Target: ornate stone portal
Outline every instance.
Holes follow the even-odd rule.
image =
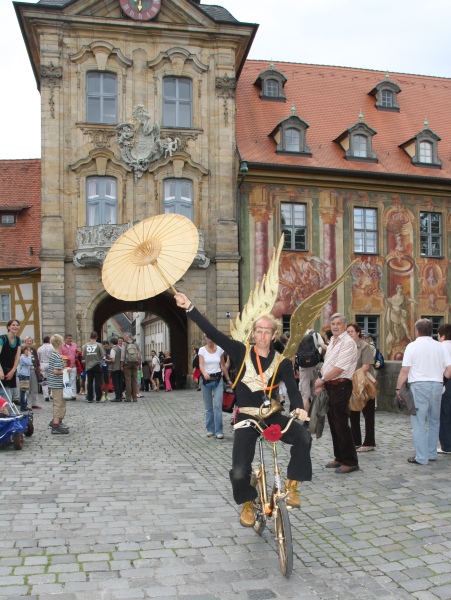
[[[134,107],[130,121],[116,126],[118,146],[121,152],[122,160],[134,170],[135,184],[147,170],[150,163],[160,159],[163,155],[166,157],[176,151],[180,140],[177,138],[173,139],[169,137],[163,142],[160,138],[160,125],[156,122],[152,126],[150,118],[142,103]]]

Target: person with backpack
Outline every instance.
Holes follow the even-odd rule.
[[[321,336],[312,329],[308,329],[300,343],[296,353],[297,363],[299,367],[299,388],[303,401],[305,410],[308,412],[311,401],[315,395],[315,382],[318,377],[318,364],[322,361],[321,350],[326,352],[326,347]]]
[[[141,367],[142,362],[141,357],[141,351],[138,344],[134,341],[133,336],[129,333],[125,333],[121,353],[121,368],[124,374],[126,390],[126,397],[125,402],[137,402],[138,394],[138,371]]]
[[[94,397],[94,388],[95,390],[96,402],[98,403],[102,401],[102,385],[103,377],[101,363],[105,355],[103,347],[97,340],[99,335],[93,330],[90,335],[90,341],[83,346],[82,351],[83,359],[85,363],[87,378],[87,402],[92,404]]]

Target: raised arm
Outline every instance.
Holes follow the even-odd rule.
[[[240,342],[232,339],[215,328],[196,308],[190,299],[184,294],[179,292],[173,296],[178,306],[185,309],[189,318],[194,321],[205,334],[225,351],[229,355],[231,356],[235,364],[240,364],[244,358],[245,354],[245,346]]]

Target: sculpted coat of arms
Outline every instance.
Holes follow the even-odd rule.
[[[150,117],[142,104],[138,104],[133,110],[132,117],[128,122],[121,124],[116,127],[117,133],[117,140],[118,146],[121,152],[122,159],[133,169],[134,173],[135,183],[142,177],[143,173],[147,170],[150,163],[160,159],[164,155],[171,155],[177,149],[179,140],[177,139],[167,138],[163,143],[160,138],[160,125],[156,122],[152,125]]]

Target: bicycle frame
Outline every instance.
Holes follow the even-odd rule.
[[[259,466],[255,473],[256,479],[260,478],[261,482],[263,506],[264,510],[266,516],[271,517],[278,498],[284,498],[288,495],[282,491],[282,482],[278,460],[278,458],[276,442],[268,442],[271,446],[273,455],[274,473],[274,483],[271,495],[268,501],[266,469],[263,446],[264,442],[263,435],[258,439],[260,460]]]
[[[260,422],[253,419],[247,419],[236,424],[234,429],[251,426],[260,433],[259,441],[259,453],[260,461],[258,466],[253,468],[252,475],[252,484],[257,488],[257,497],[253,502],[255,518],[254,530],[261,535],[265,527],[267,518],[273,517],[274,523],[275,542],[277,541],[280,566],[283,575],[288,578],[291,573],[293,565],[293,549],[291,531],[287,506],[285,501],[289,491],[283,491],[276,442],[268,442],[272,449],[274,469],[274,484],[268,501],[267,477],[263,446],[264,439],[262,434],[264,430]],[[296,417],[293,411],[286,426],[282,431],[282,435],[287,431]]]

